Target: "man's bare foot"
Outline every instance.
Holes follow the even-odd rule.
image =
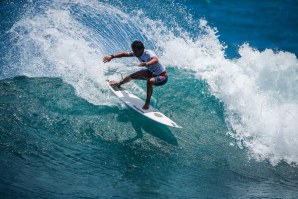
[[[141,108],[145,110],[149,109],[150,105],[149,104],[146,104]]]

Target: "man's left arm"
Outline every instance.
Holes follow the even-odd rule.
[[[158,63],[158,58],[154,56],[155,57],[152,57],[150,61],[146,62],[142,62],[137,66],[145,66],[154,64]]]

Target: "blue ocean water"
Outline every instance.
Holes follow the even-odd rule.
[[[0,198],[298,198],[298,64],[297,55],[298,3],[294,1],[227,1],[209,0],[203,1],[185,0],[181,1],[91,0],[12,1],[8,0],[0,3],[0,168]],[[165,86],[154,89],[151,104],[181,125],[182,129],[170,128],[148,120],[127,107],[112,95],[106,85],[106,79],[120,79],[120,73],[125,75],[137,70],[137,60],[132,58],[118,59],[106,64],[101,63],[103,56],[120,51],[130,51],[130,42],[136,39],[144,41],[146,47],[156,51],[161,62],[165,65],[170,76],[169,82]],[[144,99],[146,88],[145,82],[135,81],[124,86]]]

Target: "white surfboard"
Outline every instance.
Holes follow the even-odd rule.
[[[171,127],[182,128],[182,127],[178,125],[173,121],[162,113],[155,109],[151,106],[146,110],[142,109],[142,108],[145,103],[143,100],[138,97],[122,87],[121,87],[110,85],[109,81],[108,80],[108,85],[112,92],[123,102],[134,110],[148,118],[157,122]]]

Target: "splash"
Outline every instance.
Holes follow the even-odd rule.
[[[268,158],[273,165],[285,159],[289,164],[298,162],[298,139],[296,139],[298,132],[298,103],[298,97],[297,93],[298,87],[298,60],[294,54],[286,52],[274,52],[269,49],[261,52],[244,44],[239,51],[241,57],[233,62],[240,70],[242,76],[245,76],[245,82],[241,77],[240,83],[232,94],[239,100],[228,99],[229,104],[233,104],[229,111],[228,118],[235,132],[231,134],[239,140],[243,141],[243,145],[250,148],[254,156],[260,159],[264,159]],[[241,119],[235,119],[232,113],[236,112]],[[233,82],[237,84],[237,78]]]
[[[217,37],[217,30],[208,26],[204,19],[199,22],[202,29],[202,35],[196,39],[175,39],[170,41],[165,50],[163,58],[167,60],[167,64],[195,72],[197,78],[207,81],[211,91],[219,100],[223,101],[226,107],[226,121],[231,130],[228,134],[237,140],[238,146],[241,148],[245,147],[249,149],[252,157],[259,160],[268,160],[274,165],[283,160],[291,164],[297,164],[298,160],[298,122],[298,97],[297,93],[298,87],[298,60],[294,54],[287,52],[275,52],[271,49],[267,49],[262,52],[252,48],[247,44],[243,44],[239,49],[240,58],[231,60],[224,57],[225,46],[221,44]]]
[[[73,1],[70,3],[64,3],[60,1],[54,1],[45,5],[36,13],[36,7],[33,13],[29,11],[21,20],[14,24],[9,32],[11,39],[11,43],[15,43],[8,53],[9,61],[10,65],[8,70],[16,72],[11,76],[24,75],[32,77],[59,77],[74,87],[78,95],[94,104],[101,105],[107,105],[111,102],[105,94],[106,86],[106,72],[111,68],[125,68],[130,63],[115,62],[105,66],[102,62],[102,57],[110,52],[116,52],[125,42],[120,45],[120,41],[132,41],[126,32],[135,27],[129,23],[130,20],[128,15],[108,5],[94,1]],[[112,21],[125,25],[116,27],[110,25]],[[11,55],[18,53],[17,58]],[[89,22],[92,19],[94,23]],[[126,49],[129,44],[127,42]]]

